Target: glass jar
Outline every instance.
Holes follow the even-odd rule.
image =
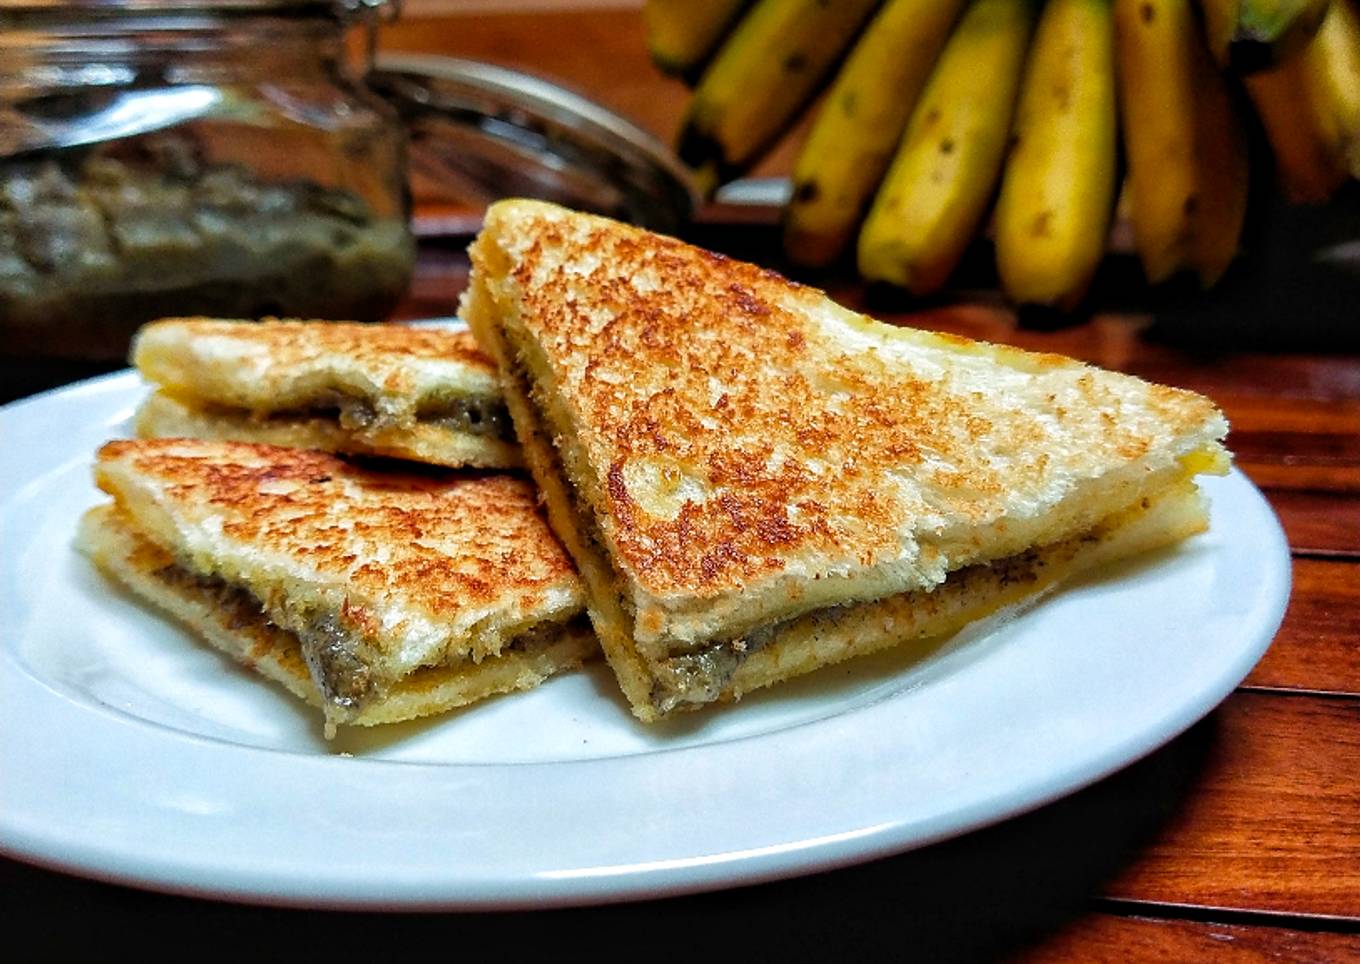
[[[345,40],[348,25],[384,0],[352,0],[348,7],[320,0],[0,0],[0,355],[90,359],[122,357],[137,325],[163,315],[288,316],[376,321],[398,301],[409,282],[414,260],[402,128],[394,112],[365,88],[348,67]]]

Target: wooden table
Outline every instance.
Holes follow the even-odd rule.
[[[1013,314],[985,294],[959,295],[924,309],[865,291],[842,274],[818,278],[841,300],[892,320],[1058,352],[1207,393],[1229,414],[1237,463],[1265,492],[1287,532],[1293,556],[1294,591],[1284,623],[1268,654],[1234,694],[1184,736],[1107,780],[1039,811],[957,840],[856,868],[728,892],[614,907],[521,914],[380,916],[246,908],[134,891],[0,861],[6,931],[41,937],[47,949],[70,944],[113,946],[123,940],[195,954],[204,949],[293,949],[347,957],[376,951],[461,956],[494,946],[517,959],[570,951],[701,961],[726,948],[769,960],[880,959],[1058,962],[1195,960],[1212,954],[1231,961],[1360,961],[1360,361],[1353,329],[1299,330],[1320,294],[1296,278],[1292,300],[1260,297],[1248,274],[1210,301],[1142,303],[1114,265],[1087,323],[1049,334],[1017,328]],[[387,37],[388,44],[480,56],[561,76],[662,131],[673,122],[684,94],[652,74],[643,57],[635,10],[588,13],[516,14],[408,22]],[[449,314],[466,275],[461,238],[427,243],[403,317]],[[732,229],[716,210],[693,232],[698,241],[774,264],[777,236],[766,218]],[[1340,309],[1360,323],[1360,301]],[[1346,343],[1345,353],[1318,349]]]

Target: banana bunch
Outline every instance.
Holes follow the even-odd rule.
[[[862,275],[926,296],[942,287],[978,233],[991,233],[1001,286],[1014,302],[1071,310],[1081,303],[1105,251],[1117,205],[1127,219],[1147,280],[1154,284],[1188,273],[1207,289],[1220,279],[1237,254],[1247,212],[1252,108],[1270,144],[1277,180],[1290,200],[1323,202],[1360,169],[1360,0],[647,0],[645,11],[651,53],[660,67],[695,84],[679,138],[679,151],[709,191],[748,168],[793,125],[807,102],[825,92],[795,165],[784,221],[785,252],[793,263],[820,268],[852,254]]]

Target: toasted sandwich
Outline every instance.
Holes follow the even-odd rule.
[[[110,441],[97,454],[96,481],[114,500],[91,510],[83,520],[80,545],[108,575],[197,631],[207,641],[323,709],[328,737],[338,724],[372,725],[433,714],[498,693],[529,688],[598,651],[584,613],[583,591],[570,560],[542,517],[529,481],[505,474],[446,476],[382,473],[357,468],[330,454],[254,444],[184,439]]]
[[[553,524],[581,570],[597,635],[635,715],[646,721],[725,699],[909,638],[939,635],[1031,598],[1091,565],[1176,542],[1206,527],[1208,511],[1193,480],[1198,473],[1227,471],[1226,422],[1209,399],[1059,357],[881,324],[768,271],[611,221],[538,202],[512,200],[493,205],[471,250],[473,270],[461,309],[479,340],[498,361],[512,419]]]
[[[521,464],[492,363],[479,349],[469,332],[405,326],[268,320],[260,323],[204,319],[168,319],[145,326],[134,340],[131,359],[144,376],[160,388],[138,410],[134,426],[141,437],[188,437],[258,442],[349,454],[387,456],[446,466],[511,467]]]

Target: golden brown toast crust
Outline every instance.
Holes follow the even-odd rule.
[[[258,322],[202,318],[170,318],[151,323],[140,331],[137,343],[142,346],[173,337],[185,344],[211,337],[222,338],[260,347],[267,355],[272,369],[283,373],[325,359],[343,357],[349,364],[371,371],[383,389],[397,395],[413,388],[404,361],[415,359],[454,362],[493,376],[496,369],[468,331],[396,325],[269,319]],[[180,386],[192,393],[194,386]]]
[[[497,652],[506,636],[540,619],[564,619],[580,608],[583,598],[573,565],[539,513],[534,488],[524,479],[506,475],[440,476],[367,471],[328,454],[245,443],[158,439],[108,442],[99,451],[95,478],[138,523],[139,531],[190,563],[251,588],[259,597],[314,595],[319,604],[336,609],[343,625],[393,661],[392,675],[460,653],[477,658]]]
[[[1023,523],[1047,518],[1054,506],[1107,498],[1097,486],[1121,471],[1129,496],[1136,476],[1171,471],[1178,457],[1216,446],[1227,427],[1211,401],[1201,396],[1090,367],[1071,359],[883,326],[833,305],[821,294],[768,271],[625,225],[536,202],[512,201],[494,205],[472,250],[475,292],[495,292],[495,306],[469,306],[524,334],[511,342],[522,356],[526,338],[551,374],[535,369],[536,390],[557,400],[593,477],[571,479],[587,496],[617,568],[647,597],[695,601],[750,593],[771,579],[820,580],[901,564],[919,571],[884,583],[869,595],[927,585],[951,567],[1020,550],[1029,537],[1062,538],[1071,532],[1029,532]],[[1084,527],[1121,505],[1107,502],[1064,521]],[[935,572],[932,546],[954,554]]]

